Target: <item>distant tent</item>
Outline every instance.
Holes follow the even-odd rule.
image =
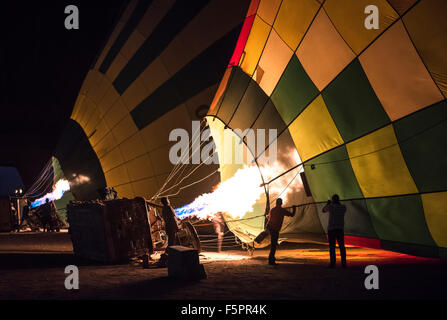
[[[0,232],[9,232],[11,229],[11,221],[9,209],[10,208],[9,197],[10,196],[14,195],[15,190],[24,188],[22,180],[16,168],[12,167],[0,167]]]
[[[24,190],[24,186],[20,175],[16,168],[12,167],[0,167],[0,197],[5,197],[9,196],[14,195],[15,190],[20,189]]]

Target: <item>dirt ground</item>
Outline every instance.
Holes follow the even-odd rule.
[[[170,279],[166,268],[144,269],[138,264],[102,265],[79,259],[73,255],[69,233],[44,233],[36,234],[0,234],[0,299],[188,299],[229,299],[233,300],[248,299],[447,299],[447,261],[443,260],[422,258],[380,250],[348,247],[348,268],[327,269],[328,257],[327,246],[319,244],[281,244],[277,256],[279,265],[270,267],[267,263],[268,249],[256,250],[252,256],[242,250],[225,251],[220,253],[210,251],[201,253],[201,261],[204,265],[207,275],[207,279],[195,282],[187,282]],[[65,275],[64,270],[67,265],[79,266],[80,290],[67,290],[64,286]],[[377,265],[379,269],[379,290],[366,290],[364,284],[366,276],[364,267],[371,264]]]

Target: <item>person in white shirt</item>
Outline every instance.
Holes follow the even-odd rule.
[[[13,231],[15,231],[18,225],[18,218],[17,211],[15,207],[13,202],[11,202],[10,210],[11,218],[11,226],[12,224]]]
[[[212,223],[216,234],[217,234],[218,239],[217,240],[217,249],[219,253],[222,251],[222,245],[224,233],[225,225],[225,221],[222,213],[218,212],[212,219]]]
[[[334,268],[336,264],[336,260],[335,247],[337,241],[340,249],[341,261],[343,267],[346,267],[346,250],[344,242],[344,218],[346,211],[346,206],[340,203],[339,197],[336,193],[332,197],[332,201],[329,199],[326,205],[323,209],[323,212],[329,212],[328,234],[328,238],[330,251],[330,263],[329,267]]]

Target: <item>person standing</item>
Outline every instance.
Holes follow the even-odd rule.
[[[50,209],[49,228],[50,232],[55,232],[53,231],[59,232],[60,230],[59,219],[57,213],[57,208],[53,200],[50,203]]]
[[[45,204],[42,205],[41,212],[41,221],[43,229],[43,232],[49,232],[50,230],[50,222],[51,216],[52,206],[48,198],[45,199]]]
[[[18,216],[17,211],[15,207],[13,202],[11,202],[10,211],[11,222],[12,230],[15,231],[16,231],[18,224]]]
[[[277,247],[279,237],[279,233],[283,224],[284,216],[289,216],[294,217],[296,210],[296,206],[293,206],[293,210],[292,213],[282,207],[282,199],[278,198],[276,201],[276,206],[271,209],[267,217],[268,221],[267,224],[267,228],[270,234],[271,238],[271,247],[269,257],[269,265],[277,265],[275,255]]]
[[[112,199],[116,199],[118,198],[118,194],[116,190],[115,190],[113,186],[110,191],[112,196]]]
[[[224,233],[225,225],[223,214],[219,211],[212,219],[214,230],[217,235],[217,249],[219,253],[222,251],[222,245]]]
[[[177,223],[175,214],[173,209],[170,205],[169,201],[167,197],[162,197],[161,200],[163,206],[162,207],[162,217],[165,222],[166,234],[167,232],[168,240],[168,246],[171,246],[176,244],[176,234],[179,230]]]
[[[339,197],[336,193],[332,197],[332,201],[328,200],[326,205],[322,211],[325,212],[329,212],[328,233],[328,237],[330,256],[330,263],[329,267],[334,268],[336,264],[336,251],[335,247],[337,242],[340,248],[341,262],[343,267],[346,267],[346,250],[344,242],[344,218],[346,211],[346,206],[340,203]]]
[[[27,221],[27,224],[29,224],[28,220],[29,220],[30,203],[27,199],[25,206],[23,207],[23,211],[22,218],[20,224],[18,228],[18,230],[19,232],[24,222]]]

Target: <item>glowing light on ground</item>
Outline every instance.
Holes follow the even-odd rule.
[[[68,181],[64,179],[61,179],[57,181],[57,182],[53,187],[53,191],[38,199],[34,201],[31,205],[33,208],[41,205],[45,203],[47,198],[49,201],[53,201],[61,199],[65,192],[70,190],[70,187]]]
[[[207,252],[203,252],[200,254],[200,258],[201,262],[206,261],[206,262],[217,261],[237,261],[250,259],[250,256],[246,255],[237,254],[231,253],[227,253]]]

